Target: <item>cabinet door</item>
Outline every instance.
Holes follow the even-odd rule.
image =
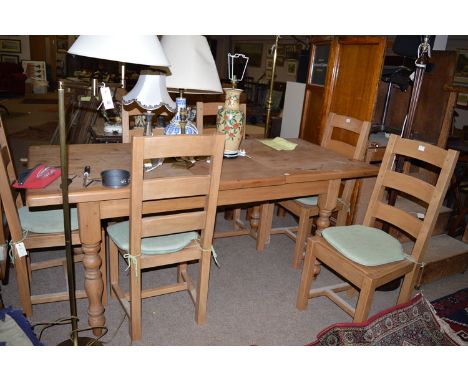
[[[373,115],[383,63],[386,43],[385,37],[360,37],[335,37],[331,40],[319,41],[312,41],[310,66],[301,127],[301,138],[315,143],[320,144],[327,116],[330,111],[359,119],[371,121]],[[319,72],[324,68],[320,60],[320,54],[325,51],[321,46],[329,43],[328,60],[325,75]]]
[[[330,56],[332,49],[333,39],[324,39],[322,40],[312,40],[310,53],[309,68],[307,79],[301,123],[300,132],[300,138],[313,143],[320,144],[320,125],[322,120],[322,116],[327,108],[326,102],[326,98],[329,94],[329,88],[327,85],[330,81],[329,77],[330,75],[329,66],[334,67],[329,63],[333,60]]]

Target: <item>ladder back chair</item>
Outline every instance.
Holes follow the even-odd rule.
[[[68,300],[69,296],[68,291],[53,292],[33,295],[31,287],[33,279],[33,271],[60,266],[64,268],[66,278],[66,257],[37,261],[31,261],[31,253],[23,255],[16,244],[23,243],[27,252],[34,250],[65,246],[63,215],[63,209],[46,209],[31,210],[26,206],[18,205],[11,186],[12,181],[8,169],[12,163],[8,147],[2,143],[0,159],[0,198],[6,218],[10,239],[11,252],[13,256],[18,290],[23,311],[28,317],[32,317],[32,305],[36,304]],[[79,237],[77,212],[76,208],[71,208],[72,228],[72,245],[80,245]],[[106,277],[105,266],[104,247],[101,252],[102,265],[101,270],[104,280]],[[84,290],[76,290],[76,298],[85,298],[86,294]],[[75,261],[80,261],[84,257],[80,254],[75,256]],[[103,295],[103,302],[106,303],[106,295]],[[3,130],[0,135],[4,135]]]
[[[324,134],[322,138],[321,146],[334,151],[347,157],[354,160],[363,160],[365,155],[371,123],[346,116],[333,113],[329,113]],[[271,210],[268,220],[268,227],[267,231],[271,234],[285,234],[289,237],[295,240],[295,246],[292,264],[293,268],[300,268],[303,258],[307,237],[311,235],[312,227],[312,218],[318,215],[319,211],[318,204],[318,196],[313,196],[281,201],[276,204],[298,217],[298,225],[294,227],[283,227],[271,228],[273,215]],[[346,225],[348,215],[353,207],[351,201],[356,183],[356,179],[349,179],[343,182],[342,191],[335,210],[338,210],[336,225]],[[355,144],[340,139],[340,130],[345,130],[350,135],[354,137]],[[273,208],[272,204],[269,208]]]
[[[205,321],[213,234],[224,146],[224,136],[219,134],[211,135],[186,135],[139,137],[134,137],[132,143],[132,175],[129,220],[114,224],[107,229],[110,240],[109,246],[111,293],[111,297],[117,297],[130,320],[130,333],[132,340],[140,340],[142,331],[141,322],[142,299],[180,291],[187,290],[195,306],[195,320],[199,325]],[[193,156],[206,156],[210,158],[209,163],[203,163],[204,173],[195,175],[187,169],[176,169],[167,162],[155,172],[145,173],[143,169],[144,160],[153,158],[190,157]],[[160,267],[169,265],[177,265],[177,280],[173,284],[151,289],[142,290],[141,277],[143,269]],[[176,205],[186,201],[189,206],[192,198],[203,198],[203,208],[184,212],[172,212],[150,215],[144,214],[145,204],[162,202]],[[119,283],[119,253],[128,260],[130,284],[128,293]],[[196,290],[188,273],[188,262],[199,261],[198,284]]]
[[[452,150],[446,150],[423,142],[401,138],[393,134],[389,140],[372,195],[362,225],[329,227],[322,231],[322,237],[314,236],[309,238],[304,263],[296,304],[298,309],[303,310],[307,307],[308,299],[320,296],[326,296],[352,317],[354,322],[361,322],[366,320],[369,314],[375,290],[380,286],[404,276],[397,303],[404,303],[411,298],[411,294],[424,262],[424,253],[433,230],[456,164],[459,152]],[[437,182],[433,185],[407,173],[396,172],[394,168],[395,156],[401,156],[407,161],[417,162],[419,167],[423,163],[439,170]],[[412,197],[427,209],[422,219],[388,203],[387,192],[392,189],[399,194]],[[309,288],[318,271],[320,262],[348,281],[341,284],[314,289]],[[386,223],[404,232],[415,240],[411,253],[405,254],[401,242],[383,230],[373,227],[377,224]],[[337,293],[349,289],[351,286],[360,290],[357,305],[353,307],[341,298]]]

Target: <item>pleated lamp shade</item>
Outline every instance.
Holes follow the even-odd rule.
[[[125,105],[135,102],[141,107],[147,110],[154,110],[164,106],[168,110],[174,113],[176,106],[175,102],[171,98],[166,87],[166,78],[165,74],[153,73],[150,71],[142,71],[136,84],[130,92],[123,96],[122,101]]]

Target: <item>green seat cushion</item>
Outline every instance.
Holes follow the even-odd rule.
[[[318,203],[318,196],[313,196],[309,197],[299,198],[295,199],[295,200],[301,203],[309,205],[314,205],[315,207]]]
[[[405,257],[401,243],[395,238],[381,230],[376,228],[359,225],[345,226],[331,227],[327,228],[322,231],[322,237],[339,252],[350,260],[365,266],[375,266],[389,263],[405,259]]]
[[[142,255],[153,255],[170,253],[175,252],[184,248],[193,240],[198,239],[199,235],[196,231],[190,231],[181,233],[144,238],[141,240],[141,251]],[[114,224],[108,227],[107,231],[110,237],[119,248],[124,251],[129,251],[129,220]]]
[[[22,207],[18,209],[18,212],[22,228],[30,232],[46,234],[49,233],[57,233],[64,232],[64,228],[63,209],[34,210],[30,211],[28,207]],[[78,225],[77,208],[71,208],[70,210],[71,230],[77,230],[79,226]]]

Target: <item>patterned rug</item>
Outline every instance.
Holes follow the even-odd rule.
[[[317,340],[308,345],[342,346],[346,345],[357,346],[373,346],[377,345],[386,346],[404,345],[417,346],[425,345],[432,346],[459,345],[463,344],[446,323],[437,316],[430,303],[420,293],[408,302],[383,311],[373,316],[363,323],[340,323],[332,325],[318,334]]]
[[[468,343],[468,288],[465,288],[454,293],[431,302],[437,313],[453,330],[467,345]]]

